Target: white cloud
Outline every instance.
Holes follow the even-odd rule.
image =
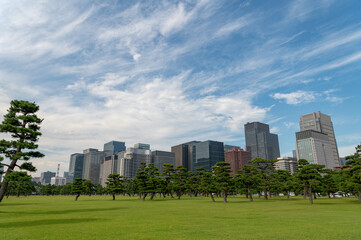
[[[340,146],[338,148],[339,152],[339,156],[342,157],[348,156],[354,154],[355,152],[355,147],[356,147],[358,143],[354,144],[356,145],[352,145]]]
[[[279,133],[280,130],[279,127],[273,126],[275,127],[270,128],[270,132],[273,133],[277,133],[275,134]]]
[[[215,34],[214,37],[228,37],[226,36],[234,32],[238,31],[244,27],[250,24],[254,21],[250,15],[247,15],[226,24],[220,28],[218,30]]]
[[[288,93],[276,93],[270,96],[276,99],[280,100],[284,99],[285,100],[287,104],[297,105],[297,104],[313,102],[316,98],[316,94],[314,92],[310,91],[309,92],[300,90],[299,91]]]
[[[220,88],[215,84],[212,85],[208,87],[206,87],[200,91],[201,96],[202,95],[205,95],[210,94],[215,92]]]
[[[312,91],[304,91],[300,90],[295,92],[287,93],[276,93],[271,95],[274,99],[283,100],[285,100],[287,104],[296,105],[300,104],[304,104],[316,101],[316,100],[320,101],[324,101],[336,103],[342,103],[346,98],[339,97],[333,95],[333,93],[339,90],[331,89],[319,93]]]
[[[44,118],[40,148],[48,152],[46,159],[38,160],[40,170],[56,167],[54,163],[67,161],[70,154],[89,147],[102,148],[103,143],[113,139],[126,141],[128,146],[139,141],[149,142],[155,148],[169,150],[170,145],[194,139],[204,140],[208,139],[236,141],[242,138],[244,122],[269,120],[268,112],[273,108],[264,105],[257,107],[253,100],[259,95],[269,91],[278,92],[277,88],[291,85],[300,91],[288,93],[276,93],[271,96],[292,105],[320,100],[341,103],[340,97],[331,91],[320,92],[312,87],[318,76],[337,76],[329,71],[360,61],[360,53],[340,50],[347,46],[357,45],[360,39],[358,26],[346,28],[338,34],[325,34],[324,30],[311,41],[299,44],[293,44],[301,38],[307,38],[309,33],[299,28],[290,21],[267,23],[267,15],[256,9],[250,9],[249,1],[241,3],[242,10],[229,14],[223,12],[223,3],[218,1],[164,1],[131,3],[130,7],[125,9],[111,1],[108,6],[69,2],[45,2],[10,1],[0,8],[0,60],[5,63],[0,68],[0,111],[5,112],[10,99],[22,97],[36,101],[41,107],[41,114]],[[297,1],[292,14],[298,20],[302,20],[322,6],[316,2],[309,6]],[[234,44],[218,44],[235,33],[243,34]],[[329,57],[323,59],[324,54],[331,54],[333,61],[329,62]],[[306,82],[311,92],[301,89]],[[333,55],[336,50],[344,54]],[[279,116],[272,116],[276,120],[280,121]],[[331,22],[329,32],[333,31]]]

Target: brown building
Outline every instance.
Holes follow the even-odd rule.
[[[231,168],[231,172],[230,175],[233,176],[240,170],[242,170],[243,165],[247,165],[252,159],[252,157],[251,152],[245,151],[242,149],[233,148],[231,151],[225,152],[225,162],[231,163],[230,164]]]
[[[172,151],[175,155],[175,167],[182,166],[188,170],[186,171],[192,171],[192,151],[194,144],[199,143],[199,141],[192,141],[190,142],[174,146],[171,147],[171,153]]]

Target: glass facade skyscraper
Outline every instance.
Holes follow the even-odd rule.
[[[192,172],[196,171],[196,169],[201,167],[205,168],[206,171],[211,171],[211,168],[218,162],[224,162],[224,147],[223,142],[220,142],[208,140],[208,141],[201,142],[197,143],[192,146]]]
[[[270,125],[258,122],[254,122],[245,124],[245,132],[246,150],[252,153],[252,159],[256,158],[260,158],[268,160],[277,159],[280,155],[278,136],[279,135],[270,133],[269,126]]]
[[[104,144],[104,152],[105,152],[107,156],[112,155],[117,155],[117,153],[121,151],[125,151],[126,149],[125,142],[113,141],[109,142]]]
[[[139,149],[150,150],[150,145],[148,144],[140,143],[136,143],[138,144],[134,144],[134,148]]]
[[[82,177],[84,179],[91,180],[93,184],[101,184],[100,180],[101,176],[100,175],[102,171],[101,170],[101,165],[103,160],[106,155],[103,151],[99,151],[96,149],[87,149],[85,150],[84,151],[84,159]]]
[[[210,171],[213,166],[218,162],[224,162],[224,146],[223,142],[220,142],[208,140],[203,142],[195,141],[190,142],[178,145],[172,147],[172,150],[175,154],[175,160],[176,166],[181,166],[185,167],[189,171],[196,171],[195,169],[200,167],[204,167],[206,171]]]
[[[84,154],[79,153],[75,153],[70,156],[69,172],[68,175],[69,183],[71,183],[73,182],[75,178],[82,178],[84,156]]]
[[[161,151],[157,150],[152,152],[152,161],[150,162],[154,163],[154,166],[157,167],[160,173],[163,173],[163,165],[166,164],[172,164],[174,167],[175,163],[175,155],[173,152]]]

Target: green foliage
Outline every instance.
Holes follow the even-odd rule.
[[[226,162],[217,162],[217,164],[213,167],[212,168],[212,172],[214,176],[215,184],[217,190],[221,192],[221,193],[224,198],[224,202],[227,202],[227,197],[228,193],[232,188],[232,178],[230,175],[231,170],[230,163]]]
[[[79,178],[75,178],[73,184],[72,182],[71,193],[76,194],[75,202],[76,200],[77,202],[78,197],[83,193],[84,193],[84,192],[86,188],[85,189],[85,184],[84,184],[86,180]]]
[[[36,190],[35,189],[31,181],[31,176],[30,176],[25,172],[12,172],[6,176],[4,180],[9,182],[9,187],[8,187],[6,195],[15,195],[19,197],[21,194],[26,195],[27,195],[31,193]]]
[[[213,202],[215,202],[215,200],[213,194],[213,193],[217,192],[217,188],[214,181],[212,173],[204,171],[204,169],[200,171],[199,170],[200,178],[199,191],[205,196],[210,196]]]
[[[264,197],[267,201],[268,197],[268,191],[270,190],[271,178],[273,177],[274,169],[274,165],[277,160],[268,160],[260,158],[256,158],[250,161],[259,171],[260,176],[262,180],[263,190],[264,193]]]
[[[256,189],[261,183],[262,181],[259,171],[255,166],[251,165],[244,165],[242,170],[235,176],[236,189],[241,190],[245,190],[247,198],[249,195],[250,201],[252,201],[253,203],[252,190]]]
[[[115,200],[115,194],[118,194],[124,191],[123,181],[123,177],[118,174],[110,174],[107,179],[106,186],[107,184],[107,191],[111,193],[113,197],[113,200]]]
[[[358,195],[359,202],[361,202],[361,145],[356,146],[356,153],[348,158],[351,161],[348,161],[344,167],[344,176],[345,178],[343,180],[346,187],[351,191]]]
[[[318,188],[321,184],[321,180],[322,178],[321,173],[324,172],[324,165],[312,164],[308,164],[304,161],[302,159],[301,164],[299,164],[298,170],[296,176],[303,184],[304,186],[304,196],[305,198],[307,193],[309,197],[310,204],[313,204],[313,188]]]
[[[164,176],[165,182],[166,193],[171,196],[172,199],[173,197],[172,191],[173,187],[173,177],[174,171],[175,173],[174,166],[171,164],[164,164],[163,167],[163,171],[162,176]]]
[[[180,199],[186,189],[186,182],[187,172],[185,168],[181,166],[178,166],[175,170],[173,176],[173,189],[172,189],[176,194],[178,198],[179,199]]]
[[[84,190],[85,194],[89,195],[90,197],[95,191],[95,187],[97,186],[90,181],[92,180],[84,180],[83,184],[84,186]]]
[[[39,158],[45,156],[41,153],[35,150],[39,147],[36,143],[41,135],[40,126],[43,120],[38,117],[35,113],[39,110],[39,106],[34,103],[26,101],[13,100],[10,104],[10,108],[8,109],[0,126],[0,133],[10,134],[12,140],[0,140],[0,161],[0,165],[8,167],[6,171],[5,178],[1,186],[0,193],[0,201],[2,200],[7,188],[8,184],[7,176],[14,171],[17,166],[20,169],[36,172],[36,168],[30,162],[26,162],[19,165],[16,163],[20,160],[27,161],[33,158]],[[10,163],[9,165],[2,163],[4,157],[9,159]]]

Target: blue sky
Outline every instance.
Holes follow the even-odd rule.
[[[295,146],[295,132],[299,131],[298,118],[303,114],[318,111],[331,115],[341,156],[353,153],[356,145],[360,143],[361,129],[361,114],[359,110],[361,82],[361,1],[342,1],[323,0],[283,1],[195,1],[0,1],[0,114],[5,113],[11,99],[22,99],[36,102],[41,108],[39,115],[44,119],[39,147],[46,155],[45,159],[33,160],[39,171],[56,170],[57,163],[61,163],[61,170],[67,170],[70,154],[90,147],[102,149],[103,143],[113,140],[125,141],[127,146],[140,142],[150,143],[152,149],[170,150],[170,146],[192,140],[214,140],[244,146],[244,124],[249,121],[259,121],[269,123],[273,132],[279,134],[280,148],[282,156],[290,155]]]

